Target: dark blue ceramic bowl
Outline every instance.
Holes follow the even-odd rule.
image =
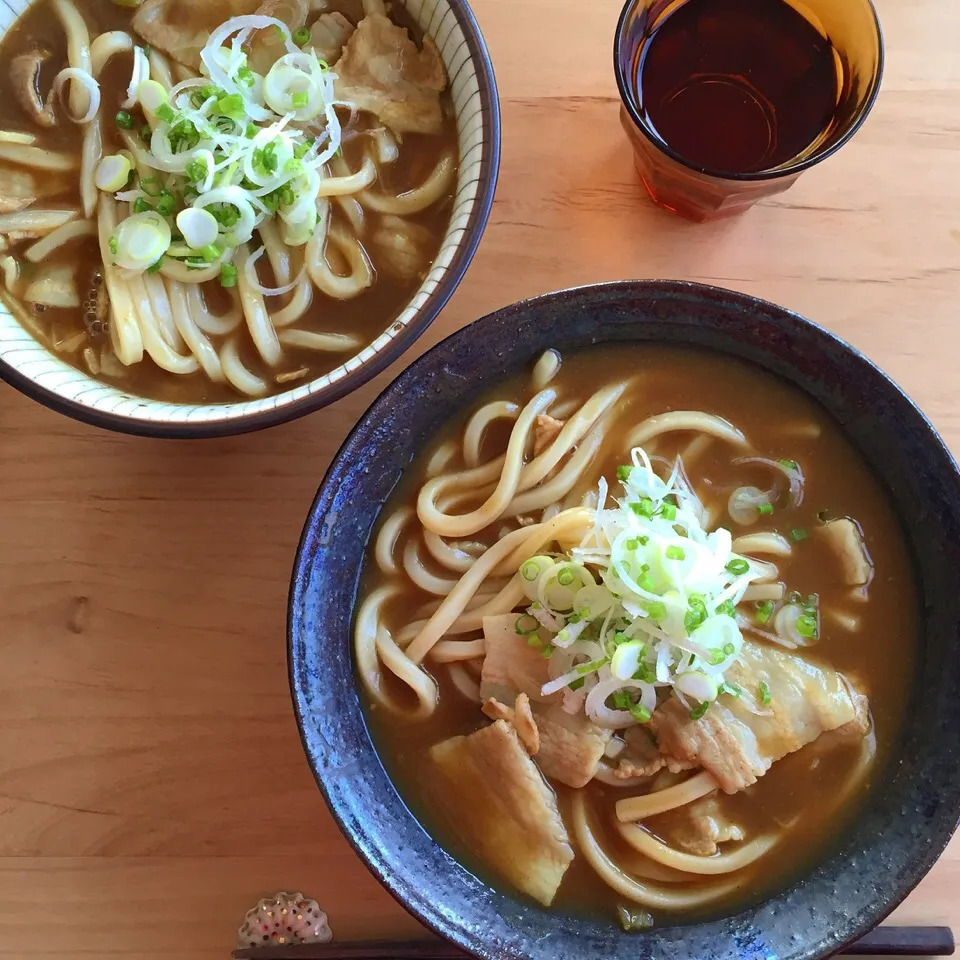
[[[619,957],[707,960],[808,960],[828,956],[873,927],[917,884],[943,850],[957,825],[960,806],[960,477],[951,455],[924,416],[889,378],[850,346],[796,314],[738,293],[693,284],[670,282],[626,282],[561,292],[510,306],[457,332],[414,363],[373,404],[335,458],[310,512],[295,563],[289,609],[289,651],[292,692],[307,757],[334,817],[360,856],[391,893],[427,926],[479,957],[584,960]],[[626,935],[612,924],[559,915],[493,890],[448,856],[410,814],[386,774],[371,741],[355,687],[350,638],[352,613],[366,547],[379,511],[409,463],[443,426],[450,414],[490,387],[491,370],[506,375],[524,368],[551,345],[563,351],[617,341],[691,344],[747,359],[805,390],[836,418],[894,498],[913,550],[921,587],[923,644],[917,687],[896,761],[835,853],[793,887],[729,919]]]

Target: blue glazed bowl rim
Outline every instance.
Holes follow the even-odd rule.
[[[321,527],[340,483],[357,463],[373,424],[394,406],[408,404],[412,389],[425,369],[441,363],[465,340],[482,337],[501,323],[589,297],[631,294],[693,299],[706,304],[752,312],[777,329],[799,331],[814,338],[822,350],[841,351],[860,372],[877,377],[891,398],[914,416],[942,476],[960,489],[960,469],[938,433],[916,404],[879,367],[840,337],[794,312],[759,298],[717,287],[685,281],[651,280],[596,284],[549,293],[507,306],[457,331],[417,359],[383,391],[357,423],[334,458],[311,506],[294,561],[288,608],[288,669],[295,715],[308,762],[333,817],[355,852],[394,898],[427,927],[472,955],[488,960],[510,957],[547,957],[555,954],[531,953],[531,938],[523,933],[493,942],[481,935],[484,916],[471,917],[481,926],[480,932],[471,925],[451,919],[443,904],[425,898],[418,887],[416,871],[407,866],[392,870],[371,837],[371,831],[332,790],[318,757],[311,752],[306,729],[310,706],[302,688],[307,668],[300,656],[297,640],[305,635],[301,609],[312,562],[310,536]],[[804,941],[791,960],[812,960],[833,955],[866,934],[895,909],[932,867],[948,843],[960,819],[960,775],[942,787],[947,796],[935,813],[935,822],[923,835],[923,847],[900,866],[895,885],[875,892],[869,905],[815,942]],[[767,953],[765,941],[749,925],[735,935],[739,958],[775,960],[776,954]],[[388,780],[368,731],[358,699],[351,707],[367,735],[362,761],[373,763]],[[637,935],[624,943],[612,925],[607,940],[610,946],[631,947],[631,955],[652,959]],[[674,934],[682,956],[684,932],[694,932],[698,925],[657,928],[657,934]],[[393,792],[382,803],[400,806],[410,819],[414,819],[390,781]],[[723,923],[752,915],[776,896]],[[467,872],[448,855],[446,869]],[[619,953],[584,952],[583,957],[615,956]],[[352,646],[349,635],[342,640],[348,645],[352,670]],[[810,878],[804,876],[794,884],[797,890]],[[705,348],[723,353],[723,348],[710,343]],[[493,899],[514,899],[497,893]],[[953,513],[960,519],[960,506]],[[564,952],[563,957],[580,956]]]

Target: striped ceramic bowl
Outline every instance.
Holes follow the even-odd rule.
[[[405,7],[426,34],[437,43],[448,73],[458,129],[460,168],[450,225],[432,268],[406,308],[383,334],[332,372],[277,396],[226,404],[174,404],[145,399],[100,382],[60,360],[37,341],[21,326],[0,300],[0,377],[27,395],[57,411],[91,424],[125,432],[157,437],[210,437],[247,432],[291,420],[333,402],[369,380],[401,355],[434,320],[456,289],[475,253],[491,210],[498,172],[500,148],[499,102],[491,59],[474,15],[465,0],[402,0]],[[32,0],[0,0],[0,37],[7,31]]]

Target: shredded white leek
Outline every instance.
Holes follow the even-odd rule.
[[[701,524],[701,505],[681,477],[679,463],[667,481],[658,476],[643,448],[635,448],[631,465],[621,467],[618,475],[625,492],[616,502],[601,483],[594,526],[580,544],[559,557],[535,556],[521,565],[519,575],[525,594],[533,601],[527,612],[550,638],[543,650],[548,657],[551,680],[541,688],[544,697],[562,690],[584,690],[583,708],[593,721],[612,730],[648,721],[657,705],[658,691],[671,691],[691,708],[691,716],[700,716],[725,688],[723,677],[739,656],[744,641],[734,611],[751,582],[764,576],[763,566],[733,552],[731,534],[723,527],[708,533]]]

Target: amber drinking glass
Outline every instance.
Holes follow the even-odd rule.
[[[802,172],[838,150],[860,127],[876,98],[882,74],[883,50],[879,21],[869,0],[628,0],[618,24],[614,53],[618,84],[622,98],[621,121],[632,144],[640,177],[655,203],[694,220],[712,220],[740,213],[759,199],[786,190]]]

